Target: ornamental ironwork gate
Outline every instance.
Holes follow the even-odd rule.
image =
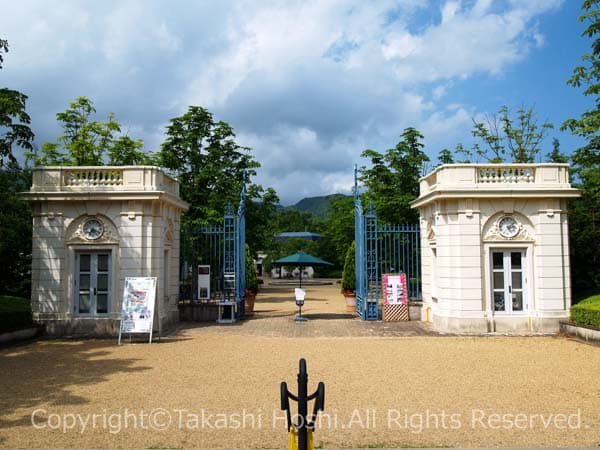
[[[408,293],[409,298],[413,300],[421,300],[421,267],[420,230],[418,224],[403,224],[399,225],[379,224],[373,204],[369,206],[364,210],[358,188],[358,170],[355,166],[355,236],[356,310],[360,318],[364,320],[380,320],[380,309],[379,305],[382,298],[382,274],[402,272],[406,273]]]
[[[240,197],[237,213],[230,202],[226,205],[222,224],[197,226],[182,229],[181,240],[180,300],[196,303],[216,303],[219,308],[219,316],[218,321],[224,323],[236,321],[244,317],[245,309],[245,211],[246,188],[244,183]],[[199,268],[203,266],[210,266],[209,298],[199,298],[198,280]]]

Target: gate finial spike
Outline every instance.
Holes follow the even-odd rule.
[[[369,215],[374,215],[376,214],[376,210],[375,206],[371,200],[370,200],[367,207],[366,214]]]
[[[358,199],[358,167],[356,163],[354,166],[354,194],[355,200]]]

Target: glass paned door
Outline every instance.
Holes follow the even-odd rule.
[[[102,252],[81,252],[76,254],[76,291],[77,297],[75,303],[75,312],[82,314],[104,314],[109,312],[110,298],[110,253]]]
[[[491,252],[492,272],[492,294],[493,308],[494,312],[519,313],[527,309],[525,293],[525,250],[516,249],[514,250],[494,250]]]

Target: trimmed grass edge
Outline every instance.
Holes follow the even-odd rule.
[[[600,294],[593,295],[585,299],[571,307],[571,320],[578,324],[591,326],[593,327],[600,328]]]

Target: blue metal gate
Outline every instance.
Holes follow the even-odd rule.
[[[420,230],[418,224],[393,225],[389,224],[379,224],[373,205],[369,205],[365,211],[362,205],[358,187],[358,170],[355,165],[355,234],[356,308],[358,315],[364,320],[379,320],[380,316],[379,304],[382,299],[381,274],[404,272],[407,277],[408,296],[413,300],[421,300]]]
[[[211,275],[210,286],[211,298],[205,301],[219,304],[219,322],[231,322],[241,319],[245,313],[245,213],[246,187],[244,182],[240,197],[238,209],[236,214],[231,203],[226,204],[222,225],[206,225],[182,230],[181,241],[182,245],[181,258],[180,297],[195,303],[199,303],[196,276],[198,265],[209,265],[211,269]],[[222,320],[221,313],[227,309],[229,318]]]

